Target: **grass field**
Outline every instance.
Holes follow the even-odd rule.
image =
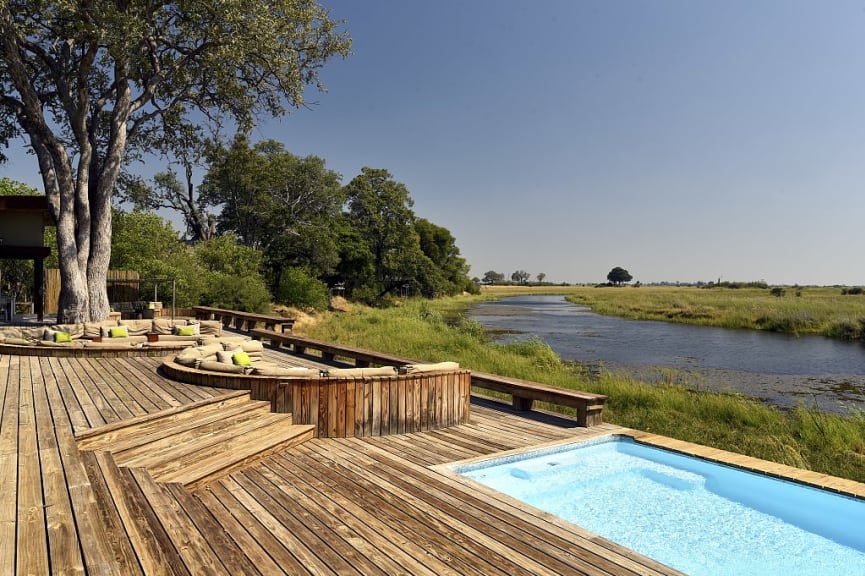
[[[865,414],[859,413],[843,417],[802,406],[790,411],[781,410],[741,396],[706,392],[674,384],[652,385],[603,372],[598,376],[591,375],[578,366],[564,362],[543,342],[536,340],[506,345],[493,344],[488,341],[482,327],[463,316],[468,305],[493,295],[442,299],[433,301],[411,300],[400,306],[384,310],[354,307],[349,311],[327,313],[303,330],[308,336],[429,361],[454,360],[471,369],[522,378],[564,387],[606,394],[609,398],[604,414],[605,421],[786,464],[865,482]],[[640,290],[626,289],[596,290],[613,294]],[[583,292],[578,290],[570,294],[576,298]]]

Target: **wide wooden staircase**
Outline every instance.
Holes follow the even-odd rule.
[[[291,414],[271,414],[269,402],[250,400],[248,391],[238,391],[218,397],[86,431],[77,435],[77,458],[86,473],[87,481],[69,486],[90,506],[76,521],[87,523],[94,535],[86,550],[90,574],[260,574],[254,562],[244,553],[244,546],[226,533],[220,522],[219,510],[211,510],[197,495],[207,491],[212,481],[276,452],[313,438],[314,426],[292,424]]]
[[[155,481],[162,483],[178,483],[193,491],[213,480],[275,452],[303,442],[314,436],[314,427],[310,425],[293,425],[291,415],[270,413],[270,402],[251,400],[247,391],[238,392],[89,430],[77,436],[78,449],[84,451],[109,452],[117,467],[146,470]]]

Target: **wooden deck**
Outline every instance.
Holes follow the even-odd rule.
[[[430,468],[434,465],[616,428],[609,425],[586,429],[536,412],[527,417],[490,402],[473,401],[470,424],[398,437],[293,440],[252,455],[247,450],[248,444],[262,444],[271,417],[236,392],[176,383],[157,374],[161,358],[57,358],[4,356],[0,356],[0,574],[478,574],[545,574],[654,575],[678,573],[562,521]],[[214,474],[186,474],[196,468],[217,469]]]

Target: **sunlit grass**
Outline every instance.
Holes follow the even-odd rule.
[[[431,301],[412,300],[399,307],[383,310],[358,307],[351,312],[329,312],[305,330],[308,336],[426,361],[454,360],[471,369],[604,394],[609,397],[604,413],[604,421],[790,465],[865,482],[865,417],[861,413],[843,417],[802,406],[790,411],[781,410],[742,396],[709,392],[678,384],[674,374],[670,373],[669,383],[650,384],[602,371],[599,377],[590,374],[580,366],[563,361],[544,343],[537,339],[504,345],[488,343],[481,325],[464,317],[465,306],[484,297],[470,297]]]

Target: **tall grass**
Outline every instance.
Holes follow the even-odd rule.
[[[570,388],[605,394],[609,397],[604,412],[604,421],[790,465],[865,482],[865,414],[844,417],[801,406],[788,412],[741,396],[703,391],[672,383],[650,385],[633,379],[604,372],[594,375],[580,366],[562,361],[544,342],[535,339],[504,345],[490,343],[478,323],[466,319],[463,313],[468,304],[480,300],[475,297],[445,299],[434,301],[410,301],[399,307],[383,310],[356,307],[352,312],[329,312],[306,330],[306,336],[429,361],[454,360],[473,370],[495,373]]]

